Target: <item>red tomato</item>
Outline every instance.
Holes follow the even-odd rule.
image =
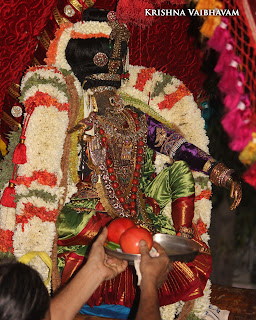
[[[133,220],[126,218],[118,218],[114,220],[108,225],[108,234],[107,238],[109,242],[110,241],[119,244],[120,238],[121,236],[127,229],[135,226],[135,224]]]
[[[139,243],[142,239],[145,240],[148,246],[149,250],[152,248],[153,242],[153,238],[150,232],[144,228],[143,228],[139,226],[135,226],[126,230],[122,235],[120,239],[120,245],[123,252],[134,254],[139,254],[140,252],[139,247]]]

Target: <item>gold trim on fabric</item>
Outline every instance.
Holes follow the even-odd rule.
[[[59,25],[64,22],[70,22],[70,21],[62,16],[56,6],[53,11],[53,14],[56,21],[58,25]]]
[[[69,0],[69,3],[77,10],[81,12],[83,8],[83,7],[79,2],[78,0]]]
[[[40,37],[40,41],[43,46],[46,50],[48,50],[50,43],[50,38],[46,30],[43,30],[43,31]]]
[[[10,86],[9,88],[8,86],[8,92],[14,99],[18,99],[20,97],[20,93],[15,90],[15,89]]]
[[[33,66],[38,66],[42,64],[34,57],[32,61]]]
[[[3,110],[1,120],[2,120],[7,123],[9,127],[13,130],[17,131],[20,127],[21,129],[21,124],[16,121],[10,116],[5,112]]]
[[[84,6],[80,4],[81,3],[77,0],[69,0],[69,2],[76,10],[81,12],[83,10]],[[93,6],[94,4],[95,3],[91,0],[83,0],[88,8]]]
[[[203,172],[207,173],[210,168],[211,168],[212,164],[213,163],[217,161],[213,158],[211,158],[204,164],[203,168]]]
[[[20,85],[13,82],[11,82],[12,87],[16,90],[19,91],[20,89]]]
[[[94,4],[95,3],[91,0],[85,0],[85,2],[88,7],[92,7]]]
[[[96,185],[96,189],[100,198],[100,200],[107,213],[113,218],[119,217],[117,213],[116,213],[114,209],[109,202],[106,195],[104,190],[103,183],[101,180],[100,174],[99,176],[98,174],[98,181]]]

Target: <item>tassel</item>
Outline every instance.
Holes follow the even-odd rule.
[[[252,126],[249,125],[251,116],[250,103],[248,96],[242,96],[241,100],[238,104],[236,108],[226,114],[223,118],[221,122],[224,129],[229,135],[232,140],[229,144],[229,146],[232,150],[240,152],[244,149],[251,139],[252,132],[254,131]]]
[[[233,134],[233,139],[229,145],[232,150],[240,152],[244,149],[249,142],[250,142],[252,134],[254,130],[252,126],[253,125],[250,125],[251,112],[250,107],[250,102],[248,96],[243,96],[237,107],[238,113],[237,111],[236,124],[235,134]]]
[[[15,187],[15,180],[11,179],[9,182],[9,186],[5,188],[5,189],[2,196],[0,204],[6,207],[9,207],[16,208],[16,203],[14,202],[15,190],[14,185]]]
[[[234,42],[233,38],[230,38],[227,42],[227,43],[224,50],[221,53],[217,63],[214,69],[214,71],[221,74],[225,70],[226,66],[228,66],[235,56],[234,49],[233,51]]]
[[[225,69],[221,78],[218,84],[220,91],[226,94],[233,93],[236,91],[236,87],[235,85],[237,82],[239,78],[238,66],[240,62],[240,58],[236,56],[235,56],[233,60],[231,62]]]
[[[235,91],[233,93],[226,95],[226,97],[224,99],[224,104],[227,110],[231,110],[236,108],[238,104],[241,99],[241,97],[244,92],[244,77],[243,73],[239,73],[238,79],[239,78],[235,87]]]
[[[222,17],[220,25],[216,27],[215,31],[212,37],[209,39],[208,44],[209,47],[219,52],[222,52],[224,49],[227,42],[230,37],[229,31],[227,29],[228,24],[228,20],[226,17]]]
[[[26,137],[23,135],[22,135],[19,143],[15,149],[13,155],[13,160],[12,158],[13,163],[18,164],[23,164],[27,162],[26,149],[25,141]]]

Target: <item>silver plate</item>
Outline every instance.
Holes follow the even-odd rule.
[[[153,236],[153,240],[161,245],[165,250],[170,260],[171,261],[175,261],[188,262],[193,261],[197,254],[199,253],[200,245],[192,240],[184,238],[178,236],[163,234],[158,233]],[[141,256],[140,254],[130,254],[122,252],[115,251],[105,247],[105,252],[110,255],[120,259],[126,260],[132,265],[134,260],[139,260]]]

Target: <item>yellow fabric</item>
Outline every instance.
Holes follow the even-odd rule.
[[[44,282],[45,285],[48,285],[50,281],[52,272],[52,261],[48,254],[46,252],[38,251],[31,251],[27,253],[17,260],[21,263],[25,264],[29,264],[31,260],[37,256],[39,256],[49,269],[48,277]]]
[[[3,140],[0,138],[0,147],[1,153],[4,157],[7,153],[7,147]]]

